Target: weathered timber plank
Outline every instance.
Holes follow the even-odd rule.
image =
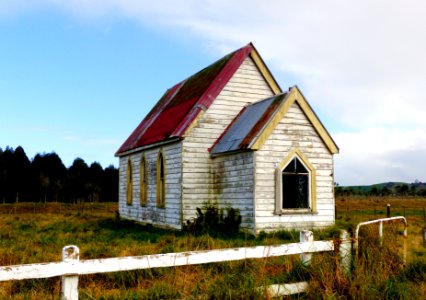
[[[14,266],[0,267],[0,281],[17,280],[36,278],[46,278],[67,275],[83,275],[114,272],[156,268],[211,263],[216,262],[229,261],[290,255],[323,251],[334,251],[334,241],[313,241],[315,242],[295,243],[272,246],[263,246],[240,248],[200,251],[192,251],[177,253],[171,253],[129,257],[108,258],[102,259],[83,260],[74,262],[62,262]]]

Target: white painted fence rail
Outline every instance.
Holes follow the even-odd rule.
[[[157,254],[151,255],[84,260],[79,260],[79,250],[77,246],[67,246],[63,248],[62,258],[62,262],[31,264],[0,267],[0,281],[18,280],[44,278],[62,276],[62,298],[72,300],[78,299],[78,276],[82,275],[146,269],[210,263],[281,256],[299,254],[329,251],[334,251],[334,241],[311,241],[305,242],[277,245],[197,251],[191,251],[176,253]],[[307,283],[302,282],[293,284],[279,285],[272,286],[267,290],[271,293],[278,292],[276,296],[302,292],[306,289]]]

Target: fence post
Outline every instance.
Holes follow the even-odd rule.
[[[78,275],[63,275],[62,278],[62,300],[78,300]],[[68,263],[74,263],[79,261],[79,247],[72,245],[66,246],[62,249],[62,261]]]
[[[390,218],[391,212],[390,207],[392,206],[389,204],[387,204],[387,218]]]
[[[381,220],[379,223],[379,238],[380,246],[382,246],[383,232],[383,223]]]
[[[423,247],[426,247],[426,227],[424,227],[423,230]]]
[[[341,268],[345,275],[349,275],[351,270],[352,252],[351,254],[352,243],[350,237],[350,235],[347,230],[341,230],[340,235],[340,243],[339,247],[340,261]]]
[[[300,242],[312,242],[314,241],[313,232],[308,230],[303,230],[301,231],[300,232]],[[307,266],[309,265],[312,258],[312,254],[301,254],[300,256],[302,265]]]

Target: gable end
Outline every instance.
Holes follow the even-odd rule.
[[[261,131],[261,134],[257,138],[253,140],[249,147],[253,150],[257,150],[261,148],[269,136],[293,104],[295,102],[297,102],[307,117],[326,146],[330,153],[335,154],[339,153],[339,149],[334,141],[317,116],[296,85],[290,89],[289,94],[287,98],[275,114],[265,126]]]

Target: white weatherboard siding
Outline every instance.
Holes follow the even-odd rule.
[[[212,203],[225,201],[224,196],[219,193],[216,193],[217,189],[214,182],[221,182],[222,179],[217,178],[221,173],[216,174],[215,161],[224,161],[217,158],[211,159],[208,150],[245,105],[249,103],[255,102],[273,95],[272,91],[259,71],[253,62],[251,58],[247,58],[229,81],[215,100],[199,119],[195,125],[189,132],[183,141],[182,166],[182,178],[183,220],[195,217],[196,207],[201,207],[208,202]],[[248,187],[234,183],[232,197],[237,197],[233,200],[233,204],[247,202],[252,194],[252,187]],[[240,170],[240,178],[249,175]],[[248,210],[248,206],[243,205],[245,210]],[[234,192],[238,189],[245,192]],[[225,181],[231,178],[227,175]]]
[[[120,173],[119,182],[119,210],[120,216],[133,220],[172,228],[181,229],[181,187],[182,143],[179,142],[149,149],[125,156],[120,157],[119,166]],[[164,156],[165,163],[166,185],[166,208],[158,208],[156,204],[156,179],[157,171],[156,169],[158,156],[160,149]],[[148,164],[148,200],[146,206],[140,206],[140,161],[143,154]],[[133,184],[133,201],[132,205],[126,205],[126,170],[129,156],[132,162]]]
[[[215,184],[218,203],[223,207],[231,207],[237,209],[239,209],[242,217],[242,227],[250,229],[254,228],[253,220],[254,216],[253,192],[254,178],[253,152],[244,152],[246,153],[241,153],[223,156],[215,158],[215,165],[216,179]]]
[[[294,103],[278,125],[273,131],[261,149],[256,152],[255,159],[256,174],[255,193],[255,215],[256,231],[266,230],[272,230],[280,228],[310,228],[327,226],[334,223],[333,163],[333,157],[297,103]],[[297,147],[314,167],[316,171],[316,192],[317,214],[284,214],[280,216],[275,214],[275,166],[285,159],[291,150]]]

